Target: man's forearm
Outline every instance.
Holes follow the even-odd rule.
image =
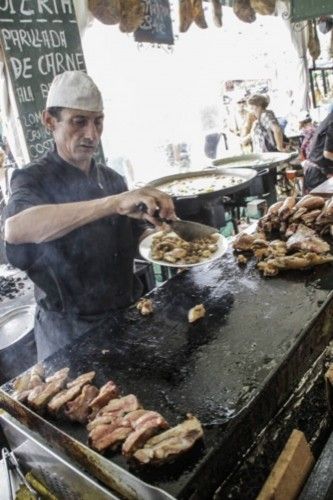
[[[62,237],[77,228],[103,217],[117,213],[116,207],[117,201],[117,195],[94,200],[79,202],[59,204],[42,205],[29,208],[7,219],[5,226],[5,240],[9,243],[13,244],[32,243],[41,243],[53,240]]]

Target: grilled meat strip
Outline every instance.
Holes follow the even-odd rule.
[[[98,416],[101,416],[106,413],[110,413],[118,411],[123,411],[123,413],[128,413],[136,410],[140,408],[140,405],[136,396],[132,394],[130,394],[121,398],[113,399],[105,406],[98,412]]]
[[[121,418],[119,421],[114,423],[110,425],[101,425],[95,428],[90,432],[89,437],[89,442],[91,447],[100,452],[105,450],[108,448],[116,448],[120,443],[126,439],[128,435],[132,432],[132,427],[128,426],[121,426]]]
[[[147,440],[157,433],[161,429],[167,429],[169,426],[165,419],[158,413],[154,411],[147,411],[145,414],[133,421],[132,426],[134,429],[134,431],[130,433],[123,444],[122,449],[122,453],[126,456],[132,455],[136,450],[142,447]]]
[[[169,460],[182,453],[190,449],[194,445],[197,440],[203,436],[203,430],[200,421],[196,418],[192,416],[188,416],[188,419],[176,426],[148,440],[143,448],[136,451],[133,456],[137,461],[143,464],[152,463],[160,463]]]
[[[56,372],[51,376],[47,377],[45,380],[46,383],[53,382],[58,380],[62,380],[66,381],[67,377],[68,377],[69,369],[70,368],[66,367]]]
[[[59,379],[48,383],[44,383],[32,389],[27,398],[27,402],[30,406],[36,410],[39,410],[45,407],[48,403],[64,386],[67,376],[64,375],[64,379]]]
[[[21,402],[25,401],[28,397],[32,389],[44,383],[44,369],[43,364],[39,363],[32,367],[29,373],[26,373],[14,380],[14,384],[15,392],[13,393],[13,397]]]
[[[62,407],[67,403],[77,397],[81,392],[82,387],[86,384],[92,381],[95,375],[94,371],[83,374],[67,384],[67,389],[65,389],[58,394],[55,395],[48,404],[48,409],[51,413],[55,413],[59,412]]]
[[[93,419],[100,409],[106,405],[112,399],[117,398],[119,394],[119,390],[115,383],[111,380],[101,387],[97,396],[90,402],[89,406],[91,410],[91,415]]]
[[[91,371],[81,375],[75,379],[67,383],[67,388],[70,388],[79,384],[80,385],[82,386],[88,383],[91,383],[95,376],[95,371]]]
[[[126,414],[123,410],[119,410],[114,412],[106,413],[101,416],[98,416],[87,425],[87,430],[90,431],[100,425],[107,424],[112,424],[120,419],[122,419],[125,426],[130,425],[133,427],[133,421],[137,419],[147,412],[149,410],[139,409]]]
[[[89,384],[83,386],[81,394],[76,398],[66,404],[65,414],[70,420],[80,422],[78,423],[84,424],[87,422],[90,411],[90,404],[92,400],[96,397],[99,391],[96,387]]]

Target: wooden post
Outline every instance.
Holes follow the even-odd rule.
[[[314,458],[304,435],[301,431],[294,429],[273,468],[256,500],[292,500],[297,498],[306,479],[314,464]]]

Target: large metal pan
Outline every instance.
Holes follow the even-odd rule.
[[[280,152],[269,152],[257,154],[247,154],[243,155],[226,157],[212,161],[214,167],[221,166],[228,169],[235,168],[251,168],[257,170],[261,170],[265,168],[274,168],[281,164],[289,161],[297,156],[297,151],[288,153]]]
[[[255,170],[246,168],[239,168],[236,173],[234,169],[224,168],[213,168],[204,170],[176,174],[159,178],[148,183],[148,185],[157,188],[157,189],[164,184],[176,180],[181,180],[195,177],[215,175],[221,175],[229,177],[237,176],[242,178],[243,182],[229,187],[209,192],[183,196],[172,196],[176,200],[197,200],[195,199],[212,200],[224,195],[228,195],[245,190],[252,181],[256,177],[257,173]]]

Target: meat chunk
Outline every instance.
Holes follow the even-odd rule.
[[[104,406],[111,400],[118,397],[119,393],[119,390],[115,383],[111,380],[110,380],[100,388],[98,395],[90,402],[89,406],[91,410],[91,416],[94,417],[103,406]]]
[[[188,322],[191,323],[192,323],[205,316],[206,312],[206,310],[203,304],[199,304],[195,306],[188,311]]]
[[[293,196],[288,196],[284,201],[282,205],[279,209],[278,211],[278,215],[281,220],[282,221],[287,219],[292,213],[293,206],[294,208],[296,204],[296,198]]]
[[[136,306],[136,307],[140,312],[143,316],[152,314],[154,309],[152,300],[151,299],[143,298],[141,299],[140,299]]]
[[[195,443],[199,439],[203,436],[203,430],[200,421],[196,418],[192,416],[188,416],[188,419],[176,426],[148,440],[143,448],[136,451],[133,456],[137,461],[143,464],[152,463],[158,463],[169,460],[182,453],[189,450]]]
[[[46,378],[45,381],[47,383],[59,380],[63,380],[65,382],[68,376],[69,372],[69,368],[67,367],[64,368],[54,373],[53,375]]]
[[[69,389],[62,390],[61,392],[57,394],[52,398],[48,404],[47,408],[50,413],[58,413],[66,403],[70,401],[75,398],[81,393],[82,385],[78,384],[74,386]]]
[[[92,381],[95,375],[95,371],[93,371],[81,375],[72,381],[67,384],[67,388],[52,398],[48,405],[48,410],[52,413],[58,413],[62,409],[64,405],[78,396],[81,392],[82,387],[86,384]]]
[[[325,200],[321,197],[319,196],[307,195],[303,197],[297,202],[297,203],[295,207],[297,209],[301,208],[305,208],[308,210],[321,209],[323,208],[325,204]]]
[[[244,233],[240,233],[240,234],[236,236],[232,244],[234,249],[240,251],[251,251],[252,249],[252,245],[256,238],[256,235],[252,235]]]
[[[13,393],[13,397],[21,402],[26,401],[32,389],[44,383],[44,378],[45,374],[43,364],[39,363],[32,367],[30,371],[15,379],[13,385],[16,391]]]
[[[258,264],[258,268],[264,273],[264,276],[273,276],[278,274],[279,270],[298,269],[303,269],[322,264],[328,263],[333,261],[333,255],[319,255],[315,253],[311,252],[303,253],[305,252],[300,252],[292,255],[281,257],[277,257]]]
[[[147,440],[157,433],[160,429],[167,429],[169,426],[165,419],[158,413],[154,411],[147,411],[146,413],[131,423],[133,428],[134,426],[134,431],[130,433],[123,444],[122,449],[122,453],[127,456],[131,455],[138,449],[142,447]]]
[[[243,254],[241,254],[237,256],[237,264],[241,266],[243,266],[247,264],[248,260]]]
[[[63,387],[66,379],[64,377],[63,379],[59,378],[59,379],[48,383],[44,383],[32,389],[27,398],[27,403],[33,408],[37,410],[43,409],[48,403]]]
[[[109,448],[115,449],[120,443],[126,439],[128,435],[132,432],[132,427],[128,426],[126,427],[119,425],[119,422],[111,425],[101,425],[92,430],[89,435],[89,440],[91,447],[100,452],[105,450]]]
[[[75,379],[67,383],[67,388],[70,388],[76,385],[81,385],[81,387],[86,384],[89,383],[91,383],[95,376],[95,371],[91,371],[81,375]]]
[[[88,431],[90,431],[96,427],[100,425],[107,424],[112,424],[121,420],[122,421],[122,425],[126,426],[130,426],[134,429],[133,425],[135,421],[148,412],[149,410],[139,409],[131,412],[126,413],[122,410],[114,411],[115,412],[106,413],[101,416],[96,417],[95,419],[90,422],[87,426]]]
[[[96,397],[99,391],[96,387],[88,384],[83,386],[81,394],[77,398],[72,401],[69,401],[66,406],[65,414],[70,420],[79,422],[83,424],[87,422],[90,411],[90,404],[92,400]]]
[[[287,247],[288,251],[293,251],[298,250],[318,253],[319,254],[329,252],[330,248],[329,244],[322,239],[316,235],[315,231],[301,224],[300,224],[296,232],[288,239],[287,243]]]
[[[132,394],[130,394],[121,398],[113,399],[105,406],[99,411],[98,416],[100,416],[106,413],[110,413],[118,411],[123,411],[121,412],[128,413],[134,411],[140,408],[140,405],[136,396]]]
[[[114,424],[114,423],[119,421],[125,414],[123,410],[119,410],[114,412],[106,413],[100,416],[97,416],[95,419],[91,420],[87,426],[87,429],[89,432],[101,425],[109,425]]]

